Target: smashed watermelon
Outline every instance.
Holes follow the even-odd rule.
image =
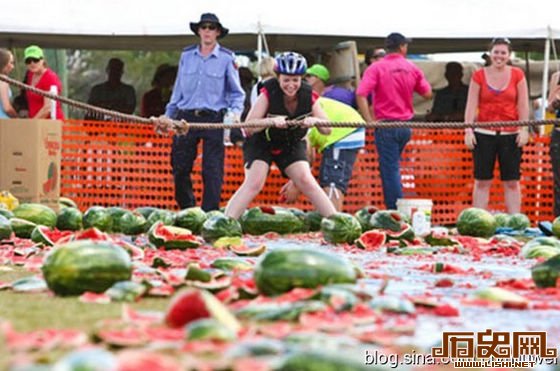
[[[158,221],[149,229],[148,235],[150,242],[157,247],[163,247],[166,249],[181,249],[196,248],[202,244],[198,237],[192,234],[190,230],[178,227],[165,225],[162,221]]]
[[[387,235],[383,231],[377,230],[372,230],[362,233],[361,237],[356,241],[356,245],[361,248],[366,250],[371,251],[375,250],[381,247],[386,243],[387,239]]]

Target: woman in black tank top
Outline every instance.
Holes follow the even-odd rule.
[[[248,140],[244,144],[245,178],[241,186],[229,201],[225,211],[226,215],[238,219],[261,190],[265,183],[272,161],[276,163],[284,175],[290,178],[294,183],[310,200],[322,216],[326,217],[334,214],[336,210],[313,176],[306,155],[306,146],[304,138],[307,128],[320,121],[328,120],[319,103],[314,98],[310,87],[301,81],[307,67],[305,59],[297,53],[287,52],[279,55],[276,59],[275,71],[279,77],[265,81],[263,90],[247,116],[247,121],[260,121],[271,122],[275,125],[267,130],[259,129],[247,129]],[[304,127],[288,128],[287,120],[304,120]],[[319,131],[324,134],[329,134],[331,129],[322,126]]]

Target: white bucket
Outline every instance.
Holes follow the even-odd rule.
[[[429,234],[431,227],[432,200],[428,199],[398,199],[396,203],[398,211],[410,218],[412,227],[416,235],[423,236]]]

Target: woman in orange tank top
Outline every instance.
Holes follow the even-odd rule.
[[[510,40],[503,38],[497,38],[492,41],[490,51],[491,65],[478,70],[474,73],[470,83],[465,115],[465,123],[481,122],[529,120],[528,92],[527,84],[523,71],[519,68],[510,66],[509,62],[512,50]],[[505,205],[508,213],[519,213],[521,208],[520,172],[521,148],[528,142],[529,136],[527,127],[496,126],[491,128],[478,129],[465,129],[465,145],[473,151],[474,173],[473,207],[488,208],[490,190],[496,158],[498,159],[504,191]]]

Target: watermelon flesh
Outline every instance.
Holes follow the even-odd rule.
[[[386,243],[387,237],[386,233],[378,230],[369,230],[371,231],[364,232],[357,241],[357,246],[368,251],[372,251],[376,250],[381,247]]]
[[[163,247],[166,249],[178,249],[195,248],[201,245],[201,243],[197,237],[192,234],[190,230],[183,228],[164,225],[166,224],[160,221],[153,225],[149,232],[149,238],[151,243],[158,247]]]
[[[218,321],[236,333],[240,330],[241,326],[235,317],[231,313],[228,308],[209,292],[194,288],[188,288],[178,293],[171,302],[165,314],[165,323],[172,328],[180,328],[191,322],[201,319],[208,318],[212,318]]]

